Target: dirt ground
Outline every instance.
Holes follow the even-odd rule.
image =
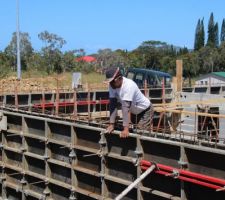
[[[62,77],[57,78],[53,77],[39,78],[30,78],[18,80],[17,79],[16,77],[11,77],[4,79],[0,80],[0,93],[16,93],[14,92],[20,93],[42,91],[47,91],[56,90],[57,88],[62,89],[70,89],[71,86],[67,84],[68,85],[62,84],[65,82]]]
[[[57,90],[57,89],[63,91],[72,91],[72,86],[71,81],[70,79],[69,81],[67,76],[51,76],[43,78],[27,78],[19,80],[18,81],[16,77],[13,76],[8,78],[0,80],[0,94],[7,94],[24,93],[45,92],[53,92]],[[90,83],[84,83],[81,89],[85,91],[90,90],[96,90],[107,89],[107,85],[103,85],[102,83],[94,83],[88,84]]]

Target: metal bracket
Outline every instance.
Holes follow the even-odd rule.
[[[188,164],[189,163],[182,160],[179,160],[178,163],[182,168],[187,168]]]
[[[69,154],[69,158],[73,159],[77,157],[74,149],[72,149]]]
[[[26,152],[28,150],[24,147],[21,147],[20,149],[21,153]]]
[[[2,115],[4,114],[1,112],[0,113],[0,132],[2,130],[6,131],[7,129],[7,117]]]
[[[165,175],[167,176],[175,178],[175,179],[178,178],[180,174],[179,171],[173,169],[172,173]]]
[[[106,145],[106,139],[102,137],[101,138],[99,141],[99,144],[103,146]]]
[[[134,166],[138,166],[140,163],[139,159],[138,158],[134,158],[133,157],[132,162],[134,165]]]
[[[4,176],[0,176],[0,182],[2,183],[6,180],[6,176],[2,175]]]
[[[134,152],[139,158],[143,153],[143,151],[137,148]]]
[[[71,192],[69,199],[70,200],[77,200],[76,195],[75,197],[75,192]]]
[[[20,181],[21,184],[23,185],[27,184],[27,182],[24,177],[23,175],[23,177]]]

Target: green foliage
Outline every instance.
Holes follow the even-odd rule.
[[[200,46],[203,47],[204,47],[205,43],[205,36],[204,23],[204,19],[201,20],[201,24],[200,37]]]
[[[219,65],[219,71],[225,71],[225,42],[221,43],[221,44],[218,50],[219,59],[218,57],[219,62],[218,67]]]
[[[216,28],[215,26],[213,13],[211,13],[208,25],[208,35],[207,46],[212,47],[212,48],[216,47]]]
[[[202,74],[212,72],[218,70],[217,68],[219,63],[219,57],[218,50],[215,48],[211,48],[208,46],[205,47],[199,50],[198,55],[198,61],[200,65]]]
[[[62,63],[62,53],[60,50],[66,42],[64,39],[55,34],[50,33],[47,31],[45,31],[38,34],[39,39],[43,41],[45,43],[45,47],[42,48],[42,53],[44,61],[46,68],[47,73],[50,74],[54,72],[61,73],[64,71]]]
[[[66,72],[73,71],[75,68],[76,70],[75,56],[76,55],[74,55],[76,51],[72,50],[74,51],[66,51],[63,56],[62,60],[62,64],[63,72],[65,72],[68,71]]]
[[[0,52],[0,79],[5,77],[9,74],[11,70],[10,69],[10,62],[6,55],[4,53]]]
[[[219,27],[218,29],[218,23],[216,23],[214,28],[215,40],[215,47],[219,47],[219,29],[218,31]]]
[[[104,72],[104,68],[105,69],[109,67],[126,67],[127,63],[127,58],[123,56],[127,54],[125,54],[120,50],[113,51],[110,49],[100,49],[97,54],[96,57],[98,65],[96,65],[96,68],[101,68]]]
[[[201,49],[203,46],[204,48],[204,42],[205,38],[204,31],[204,25],[203,20],[201,20],[199,19],[197,24],[195,34],[195,38],[194,49],[195,51]]]
[[[199,64],[198,60],[198,56],[196,52],[191,52],[193,53],[187,53],[189,54],[182,55],[181,59],[183,60],[183,76],[189,80],[189,84],[191,87],[191,79],[192,77],[196,77],[196,75],[198,75],[200,67]]]
[[[221,45],[225,40],[225,19],[223,19],[222,24],[220,37]]]
[[[176,58],[174,57],[168,56],[164,56],[160,61],[160,63],[162,67],[160,70],[162,70],[162,71],[170,73],[171,75],[175,75],[176,71]]]
[[[27,64],[28,60],[33,53],[32,43],[31,45],[29,34],[28,33],[24,33],[20,32],[19,34],[20,42],[20,47],[21,63],[22,69],[26,70],[27,68]],[[10,65],[15,67],[13,68],[15,69],[16,64],[17,46],[17,41],[16,32],[14,32],[12,36],[12,38],[9,45],[5,48],[5,53],[8,57],[10,61]]]

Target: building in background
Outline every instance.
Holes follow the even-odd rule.
[[[225,85],[225,72],[214,72],[201,76],[197,79],[196,78],[195,85],[203,86],[210,85]]]
[[[96,62],[96,58],[92,56],[83,56],[75,59],[77,60],[75,61],[81,62],[85,62],[89,63]]]

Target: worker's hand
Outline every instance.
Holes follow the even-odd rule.
[[[127,138],[129,135],[129,128],[128,127],[124,127],[124,130],[121,132],[120,137],[123,138]]]
[[[111,133],[114,129],[114,124],[111,124],[107,127],[106,132],[107,133]]]

